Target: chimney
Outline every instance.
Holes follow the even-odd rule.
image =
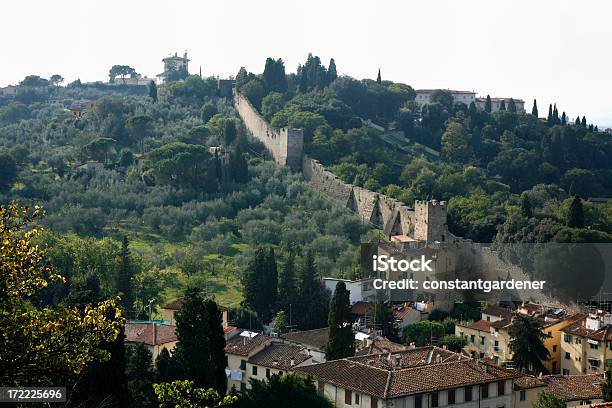
[[[393,366],[394,368],[398,368],[401,367],[401,355],[395,355],[394,358],[394,362]]]
[[[445,343],[442,347],[443,350],[447,350],[447,346]]]
[[[411,342],[409,346],[409,349],[415,349],[416,347],[415,343],[413,342]]]
[[[292,357],[290,360],[290,366],[293,367],[295,365],[295,361]]]

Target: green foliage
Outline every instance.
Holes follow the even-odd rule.
[[[467,340],[463,337],[458,336],[450,334],[451,335],[445,335],[442,339],[440,343],[443,345],[447,346],[448,350],[455,352],[460,353],[463,348],[467,343]]]
[[[326,345],[326,360],[328,361],[353,356],[355,350],[354,337],[352,327],[352,317],[350,299],[350,294],[344,282],[340,280],[337,284],[330,303],[328,319],[329,335],[328,341]]]
[[[124,322],[120,311],[112,301],[80,307],[38,307],[29,301],[52,281],[62,282],[63,278],[49,267],[39,247],[34,242],[41,230],[32,224],[41,214],[40,208],[29,209],[13,204],[0,207],[0,239],[3,243],[0,259],[0,324],[2,329],[0,336],[0,380],[4,385],[23,386],[64,384],[70,388],[88,365],[97,361],[107,361],[111,355],[103,346],[116,339]]]
[[[389,302],[383,302],[381,301],[376,304],[375,315],[375,326],[377,330],[379,330],[382,336],[392,341],[396,342],[400,341],[398,333],[398,330],[395,323],[395,318],[393,312],[393,305]]]
[[[153,102],[153,103],[157,103],[158,99],[158,89],[156,84],[154,81],[150,81],[147,85],[147,93]]]
[[[114,83],[118,75],[125,84],[125,77],[129,76],[134,78],[137,74],[135,69],[127,65],[113,65],[109,71],[109,82]]]
[[[567,221],[567,225],[572,228],[584,228],[584,217],[582,201],[579,196],[575,195],[571,203]]]
[[[268,95],[270,92],[283,93],[287,91],[287,79],[285,73],[285,68],[282,59],[273,60],[273,58],[267,58],[264,70],[262,77],[265,90]]]
[[[205,125],[212,117],[218,114],[218,110],[216,106],[214,104],[210,103],[205,103],[202,107],[200,111],[200,118]]]
[[[209,191],[214,191],[217,187],[215,165],[214,161],[207,149],[201,146],[192,145],[188,145],[184,143],[174,142],[165,145],[150,152],[148,158],[149,167],[153,176],[157,183],[168,184],[176,186],[191,188],[199,188]]]
[[[312,379],[306,379],[294,374],[288,374],[286,375],[273,375],[268,381],[252,379],[250,381],[251,388],[246,390],[246,392],[240,400],[240,406],[246,408],[274,407],[315,408],[332,408],[334,404],[318,393]]]
[[[154,384],[153,386],[160,408],[203,408],[226,407],[237,406],[237,397],[233,396],[224,396],[212,388],[206,389],[196,387],[193,381],[185,380],[179,380],[167,383]]]
[[[144,408],[153,406],[155,401],[155,395],[153,389],[153,384],[155,381],[155,370],[151,364],[152,356],[151,352],[144,343],[137,343],[126,348],[126,355],[125,374],[127,378],[127,386],[132,399],[132,406]]]
[[[243,280],[244,288],[244,306],[253,309],[264,322],[269,322],[271,318],[273,310],[276,306],[278,279],[277,266],[273,249],[267,249],[263,247],[259,247],[250,261],[245,272]]]
[[[543,362],[549,359],[549,353],[544,344],[544,339],[548,337],[542,330],[541,324],[536,320],[526,316],[518,315],[513,322],[508,331],[511,338],[509,348],[513,354],[512,360],[517,370],[524,372],[535,373],[547,372]]]
[[[227,364],[226,357],[224,353],[225,341],[221,318],[221,313],[214,301],[203,297],[197,289],[189,288],[185,294],[183,303],[180,309],[176,314],[176,327],[178,343],[173,354],[183,372],[183,378],[191,378],[198,387],[212,388],[221,392],[225,392],[226,384],[225,368]]]
[[[282,110],[284,105],[283,94],[276,92],[271,92],[262,99],[261,108],[261,112],[263,116],[266,120],[271,121],[274,115]]]
[[[307,251],[301,262],[299,269],[299,284],[296,305],[293,309],[293,315],[298,325],[300,330],[307,330],[324,327],[328,315],[329,295],[320,279],[315,263],[312,251]]]
[[[566,406],[565,402],[559,399],[552,394],[547,392],[541,392],[533,405],[533,408],[563,408]]]
[[[262,101],[266,94],[264,86],[261,80],[254,78],[247,82],[243,85],[238,88],[240,91],[257,109],[261,108]]]
[[[443,160],[453,163],[465,164],[473,158],[473,154],[468,134],[461,124],[457,123],[450,123],[442,136],[442,156]]]
[[[609,367],[606,371],[606,377],[605,382],[602,382],[601,385],[602,393],[602,397],[604,402],[612,402],[612,369]]]
[[[116,275],[115,285],[119,296],[121,297],[120,304],[124,311],[128,312],[132,311],[134,301],[132,280],[134,272],[132,264],[128,238],[124,235],[122,243],[121,251],[119,255],[119,263]]]
[[[0,152],[0,191],[7,189],[12,185],[17,176],[18,171],[18,167],[16,162],[12,155],[8,154],[9,153]]]
[[[425,320],[409,325],[404,328],[403,335],[404,342],[407,344],[414,343],[418,347],[424,346],[432,343],[436,340],[442,339],[445,335],[445,327],[443,323],[434,321]]]
[[[282,310],[281,310],[277,312],[272,321],[272,330],[274,333],[281,334],[285,333],[288,331],[287,326],[288,325],[287,318],[284,311]]]

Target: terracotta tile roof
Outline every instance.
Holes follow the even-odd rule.
[[[545,387],[546,383],[541,379],[537,377],[529,375],[525,375],[521,377],[514,380],[514,388],[517,390],[522,390],[540,387]]]
[[[224,334],[228,334],[238,329],[236,328],[238,327],[230,326],[226,326],[228,327],[224,328]]]
[[[463,327],[474,330],[483,331],[489,332],[491,328],[492,327],[490,322],[484,320],[480,320],[466,325],[461,324],[457,324],[457,326]]]
[[[281,339],[282,338],[286,340],[320,350],[324,350],[328,340],[329,336],[329,328],[319,328],[321,329],[316,329],[304,331],[300,331],[292,332],[281,335]]]
[[[490,306],[485,309],[484,309],[482,313],[502,318],[507,319],[511,318],[512,314],[512,311],[506,308],[505,308],[498,306]]]
[[[602,376],[594,374],[588,374],[584,375],[554,376],[546,376],[542,378],[547,383],[547,392],[551,393],[556,397],[566,402],[580,400],[589,400],[602,398],[601,382],[605,381]]]
[[[352,307],[352,311],[351,309],[352,314],[357,315],[364,315],[373,314],[375,309],[374,304],[370,302],[362,301],[357,301]]]
[[[498,329],[506,328],[512,324],[512,320],[510,319],[504,319],[493,322],[490,323],[491,327]]]
[[[274,338],[259,334],[252,338],[246,337],[239,335],[233,337],[226,341],[225,352],[228,354],[243,356],[247,356],[257,348],[271,341]]]
[[[304,348],[294,345],[272,342],[263,349],[247,360],[252,364],[282,370],[288,370],[301,363],[302,363],[312,357],[304,351]]]
[[[612,326],[605,326],[597,330],[587,329],[585,325],[586,317],[585,317],[571,323],[560,331],[562,331],[566,333],[587,338],[598,341],[607,341],[612,341]]]
[[[411,306],[410,303],[407,302],[403,304],[398,306],[393,307],[393,311],[394,319],[399,320],[403,320],[410,312],[417,311],[418,313],[418,310]]]
[[[470,385],[493,382],[504,379],[512,379],[521,376],[517,372],[484,363],[478,363],[473,359],[435,347],[425,347],[384,355],[374,355],[350,358],[296,368],[294,371],[315,377],[315,379],[384,399],[392,399],[404,396]]]
[[[140,322],[127,322],[125,329],[125,342],[142,343],[149,345],[161,345],[176,341],[178,340],[176,333],[176,326],[156,323]]]
[[[355,355],[358,356],[363,356],[373,354],[381,354],[391,352],[395,352],[402,351],[407,349],[407,347],[401,344],[395,343],[384,337],[376,337],[369,346],[365,347],[358,351]]]

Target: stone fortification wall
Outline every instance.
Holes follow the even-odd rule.
[[[303,152],[303,133],[301,129],[292,129],[284,128],[279,131],[270,126],[245,97],[234,90],[234,106],[251,134],[257,139],[263,143],[269,153],[278,164],[288,166],[295,171],[301,171],[302,158]]]

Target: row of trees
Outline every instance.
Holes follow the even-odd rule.
[[[243,306],[254,310],[263,322],[269,322],[278,311],[282,311],[285,316],[289,316],[291,326],[306,330],[324,327],[328,311],[329,295],[322,283],[311,251],[306,252],[302,257],[300,263],[296,267],[295,254],[292,249],[288,252],[279,276],[275,253],[273,248],[259,247],[250,261],[243,276],[244,294]]]

